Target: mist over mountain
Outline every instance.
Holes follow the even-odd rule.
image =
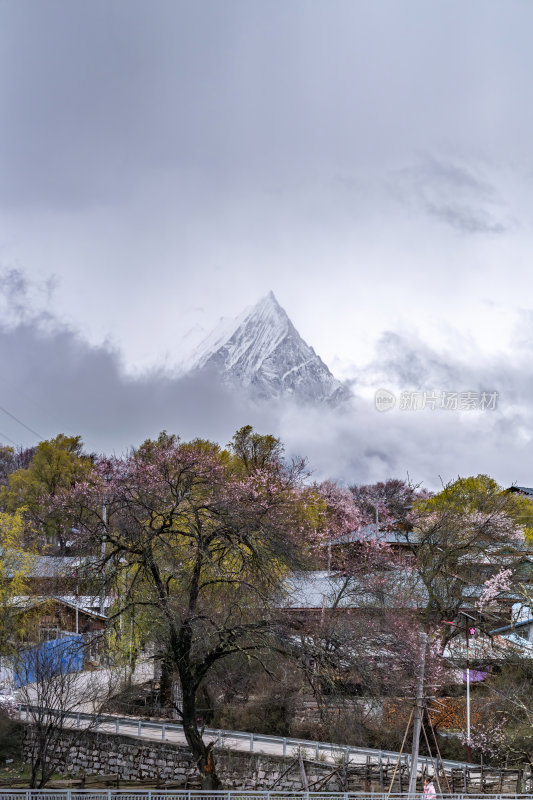
[[[226,380],[210,356],[219,349],[230,359],[229,341],[237,342],[235,335],[253,309],[227,326],[220,340],[194,354],[201,366],[179,376],[160,367],[134,375],[125,371],[120,351],[107,344],[91,345],[80,333],[46,311],[47,295],[38,303],[38,295],[19,272],[0,273],[0,361],[4,367],[0,395],[0,442],[24,447],[61,433],[82,436],[89,451],[119,454],[166,429],[186,440],[202,436],[225,445],[241,425],[252,424],[257,431],[279,436],[286,446],[286,457],[306,456],[314,479],[334,478],[346,483],[370,483],[390,477],[410,478],[432,489],[460,475],[490,473],[503,485],[530,485],[530,453],[533,431],[530,411],[533,381],[529,367],[533,319],[526,317],[515,345],[515,361],[502,357],[476,358],[475,367],[468,369],[457,356],[434,351],[411,330],[384,335],[373,361],[366,369],[359,366],[354,394],[344,403],[302,402],[296,392],[255,400]],[[484,412],[424,410],[410,411],[397,407],[384,414],[376,410],[373,391],[379,387],[398,390],[414,388],[461,389],[492,388],[501,392],[496,410]],[[281,329],[294,341],[289,321],[284,326],[263,329],[266,339],[258,350],[263,354],[283,351]],[[245,352],[253,365],[273,362],[251,358],[257,351],[252,347],[235,353],[245,363]],[[335,380],[324,365],[325,382]],[[277,330],[280,339],[267,340]]]
[[[219,374],[224,384],[230,387],[247,390],[251,398],[257,400],[269,400],[287,397],[308,403],[328,403],[334,405],[347,399],[350,394],[347,388],[334,377],[324,362],[302,338],[271,290],[268,295],[261,299],[254,307],[246,310],[235,319],[222,322],[197,348],[189,361],[189,372],[211,370]]]

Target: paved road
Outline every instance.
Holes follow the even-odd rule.
[[[106,699],[117,691],[124,682],[124,676],[120,671],[108,669],[102,669],[93,671],[84,671],[63,676],[54,689],[49,691],[45,688],[41,688],[36,684],[30,684],[15,691],[17,702],[30,705],[42,705],[48,707],[61,707],[66,710],[96,714],[101,708]],[[141,662],[137,666],[131,678],[133,684],[143,683],[153,678],[153,662]]]
[[[62,707],[72,713],[96,714],[113,686],[118,683],[119,677],[115,671],[105,669],[92,672],[83,672],[68,677],[72,680],[69,686],[70,700]],[[139,730],[139,720],[113,716],[113,721],[109,721],[110,715],[106,715],[106,720],[98,723],[98,730],[138,737],[140,729],[143,739],[158,741],[164,740],[178,744],[186,744],[184,733],[164,720],[150,722],[142,721]],[[291,756],[297,757],[299,743],[275,737],[266,741],[261,737],[256,738],[249,734],[234,735],[230,732],[223,732],[222,736],[206,731],[204,739],[208,741],[217,740],[217,746],[239,751]],[[361,748],[358,753],[356,747],[347,755],[345,747],[313,742],[301,742],[302,757],[337,764],[345,757],[353,764],[365,764],[368,757],[375,763],[381,758],[384,765],[397,762],[397,753],[374,751]],[[49,705],[35,686],[30,685],[17,693],[19,702],[30,705]],[[139,663],[132,679],[133,683],[141,683],[153,677],[153,662]],[[69,725],[95,729],[95,721],[82,718],[70,720]],[[447,766],[463,768],[464,764],[460,762],[445,762]],[[428,767],[432,773],[432,763],[429,758]],[[427,760],[421,757],[419,766]]]
[[[150,728],[149,724],[143,723],[142,728],[142,738],[155,741],[163,740],[178,744],[187,744],[183,731],[165,727],[164,734],[161,728]],[[127,723],[124,718],[120,718],[120,724],[106,722],[98,724],[98,730],[110,733],[120,732],[121,735],[139,736],[138,724],[137,720]],[[253,752],[284,756],[283,741],[264,741],[253,738]],[[251,752],[250,740],[246,740],[226,734],[221,738],[218,746],[233,750]],[[319,755],[319,760],[334,763],[342,758],[343,748],[330,751],[321,749]],[[298,747],[289,743],[285,748],[287,756],[298,755]],[[302,748],[304,757],[313,758],[315,754],[315,749],[311,743],[308,749]],[[352,754],[350,758],[350,763],[366,763],[366,755],[360,755],[356,757]],[[219,739],[217,735],[204,734],[204,740],[208,742]],[[84,727],[95,725],[82,719],[80,724]],[[68,725],[75,726],[77,721],[73,720]]]

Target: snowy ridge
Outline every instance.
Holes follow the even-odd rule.
[[[246,310],[234,320],[222,320],[220,325],[202,342],[193,354],[191,361],[194,369],[214,369],[220,373],[225,383],[248,388],[253,397],[260,398],[271,398],[290,395],[309,402],[326,401],[336,402],[348,396],[348,392],[332,374],[313,349],[301,338],[284,310],[271,292],[253,307]]]

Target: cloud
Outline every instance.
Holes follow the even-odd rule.
[[[371,364],[365,369],[364,381],[376,385],[389,385],[407,390],[433,389],[437,386],[448,388],[461,385],[464,380],[464,369],[458,362],[452,363],[421,340],[412,330],[408,337],[391,331],[386,331],[381,334],[376,346],[376,354]]]
[[[529,409],[533,388],[533,378],[527,367],[533,320],[524,316],[516,359],[481,358],[466,363],[449,353],[440,353],[420,341],[414,332],[386,333],[381,340],[375,361],[358,375],[357,396],[338,408],[303,406],[287,401],[252,403],[243,392],[231,392],[209,370],[180,378],[159,369],[133,377],[124,372],[120,353],[109,345],[91,346],[75,331],[49,315],[43,315],[31,297],[32,288],[21,275],[7,273],[0,280],[5,298],[15,297],[24,310],[21,320],[0,326],[0,356],[3,366],[0,406],[16,416],[20,423],[0,410],[0,439],[28,445],[36,442],[28,427],[45,439],[60,433],[81,434],[89,450],[118,454],[165,429],[186,438],[204,437],[226,444],[237,429],[246,423],[280,437],[286,444],[287,456],[306,456],[315,479],[330,477],[348,484],[381,480],[391,477],[407,477],[433,488],[457,476],[487,472],[506,485],[515,482],[528,486],[531,482],[527,456],[533,437],[533,423]],[[467,412],[421,409],[413,412],[397,408],[383,414],[376,410],[373,392],[382,385],[395,390],[497,390],[500,394],[496,411]]]
[[[417,162],[396,171],[391,175],[390,184],[392,193],[403,201],[407,201],[414,207],[424,211],[428,215],[456,230],[466,234],[500,234],[506,232],[512,224],[504,202],[495,187],[483,173],[482,167],[478,165],[460,163],[450,159],[428,155]]]

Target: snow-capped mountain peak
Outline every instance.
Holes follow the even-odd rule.
[[[248,388],[255,398],[268,398],[290,395],[312,402],[328,400],[337,401],[348,395],[340,382],[336,380],[316,353],[300,336],[285,311],[279,304],[272,291],[254,306],[247,309],[234,320],[222,320],[215,330],[203,341],[193,354],[191,361],[194,369],[216,369],[226,383]]]

